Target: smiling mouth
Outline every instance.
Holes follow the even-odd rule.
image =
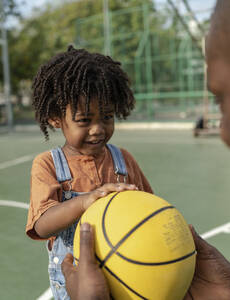
[[[86,141],[87,144],[96,145],[100,144],[104,142],[104,139],[102,139],[100,140],[90,141]]]

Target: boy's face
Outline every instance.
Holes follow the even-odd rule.
[[[61,128],[66,139],[66,142],[64,148],[69,154],[74,155],[76,154],[96,156],[101,153],[104,147],[109,140],[113,134],[114,130],[114,111],[113,106],[109,105],[104,108],[104,115],[101,114],[99,110],[99,104],[97,99],[92,99],[90,104],[90,108],[89,112],[87,116],[85,114],[85,102],[83,96],[79,100],[78,109],[73,122],[72,115],[70,105],[67,106],[66,110],[66,114],[64,118],[60,120],[61,124]]]
[[[229,49],[230,41],[230,37],[225,35],[220,31],[215,31],[215,24],[213,24],[207,38],[206,45],[206,52],[208,71],[208,86],[211,92],[215,95],[220,107],[220,110],[222,114],[221,125],[221,136],[224,142],[230,147],[230,54]]]

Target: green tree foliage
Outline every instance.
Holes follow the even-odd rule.
[[[185,78],[178,75],[178,68],[184,68],[179,61],[180,44],[185,38],[181,33],[181,24],[169,8],[157,9],[153,0],[108,0],[109,5],[110,33],[110,47],[112,57],[121,62],[135,84],[136,92],[159,92],[174,88],[178,89],[178,82],[184,82]],[[72,43],[79,48],[85,48],[90,51],[104,52],[104,29],[103,0],[87,0],[77,1],[65,0],[50,4],[33,13],[31,17],[20,21],[18,26],[9,31],[9,43],[12,89],[14,94],[20,93],[21,81],[31,81],[41,64],[45,62],[58,52],[66,50],[67,46]],[[172,58],[172,53],[178,56]],[[167,83],[171,82],[171,86]]]
[[[104,45],[103,8],[103,0],[86,0],[82,1],[63,1],[58,5],[48,5],[39,11],[33,13],[31,17],[20,21],[19,25],[15,28],[11,29],[9,33],[9,48],[12,86],[13,93],[19,93],[20,81],[25,80],[31,80],[34,76],[40,65],[46,61],[55,54],[66,49],[67,45],[73,43],[78,47],[84,47],[91,51],[98,51],[103,52]],[[143,24],[143,19],[137,14],[124,14],[115,18],[112,23],[111,29],[113,33],[126,34],[130,32],[130,28],[137,31]],[[153,8],[153,2],[150,0],[109,0],[109,9],[111,13],[123,9],[129,9],[146,3]],[[118,51],[114,53],[120,60],[125,56],[132,56],[135,50],[136,45],[135,38],[131,36],[126,38],[126,42],[122,40],[122,44]],[[115,47],[120,43],[116,36],[113,42]],[[126,48],[129,42],[129,49]]]
[[[18,5],[17,5],[15,0],[1,0],[0,3],[0,20],[1,24],[6,24],[5,27],[8,24],[9,20],[16,17],[16,18],[20,18],[21,16]],[[3,69],[1,66],[0,71],[0,81],[2,81],[3,75]],[[1,47],[0,46],[0,56],[2,51]],[[1,33],[1,29],[0,31]]]

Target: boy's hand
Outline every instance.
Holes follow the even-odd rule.
[[[84,211],[94,202],[98,199],[104,197],[110,193],[113,192],[119,192],[127,190],[138,190],[138,189],[135,184],[116,183],[117,184],[111,183],[107,183],[91,192],[81,195],[82,205],[82,210]]]

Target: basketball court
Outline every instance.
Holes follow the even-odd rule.
[[[218,136],[193,138],[192,130],[188,129],[159,130],[149,129],[118,129],[112,139],[113,143],[130,151],[136,159],[144,172],[156,194],[168,201],[178,209],[189,223],[193,224],[198,232],[204,235],[210,243],[218,247],[228,259],[230,259],[229,224],[229,212],[230,208],[229,197],[230,188],[229,184],[230,172],[230,152],[222,143]],[[0,276],[1,284],[0,299],[46,300],[51,299],[49,288],[47,269],[48,259],[44,243],[30,240],[25,234],[25,228],[29,198],[30,172],[32,160],[36,154],[56,146],[63,144],[63,139],[59,133],[52,134],[49,142],[45,142],[43,136],[37,131],[21,131],[1,135],[0,180],[0,191],[1,245],[0,249],[1,257],[1,271]]]

